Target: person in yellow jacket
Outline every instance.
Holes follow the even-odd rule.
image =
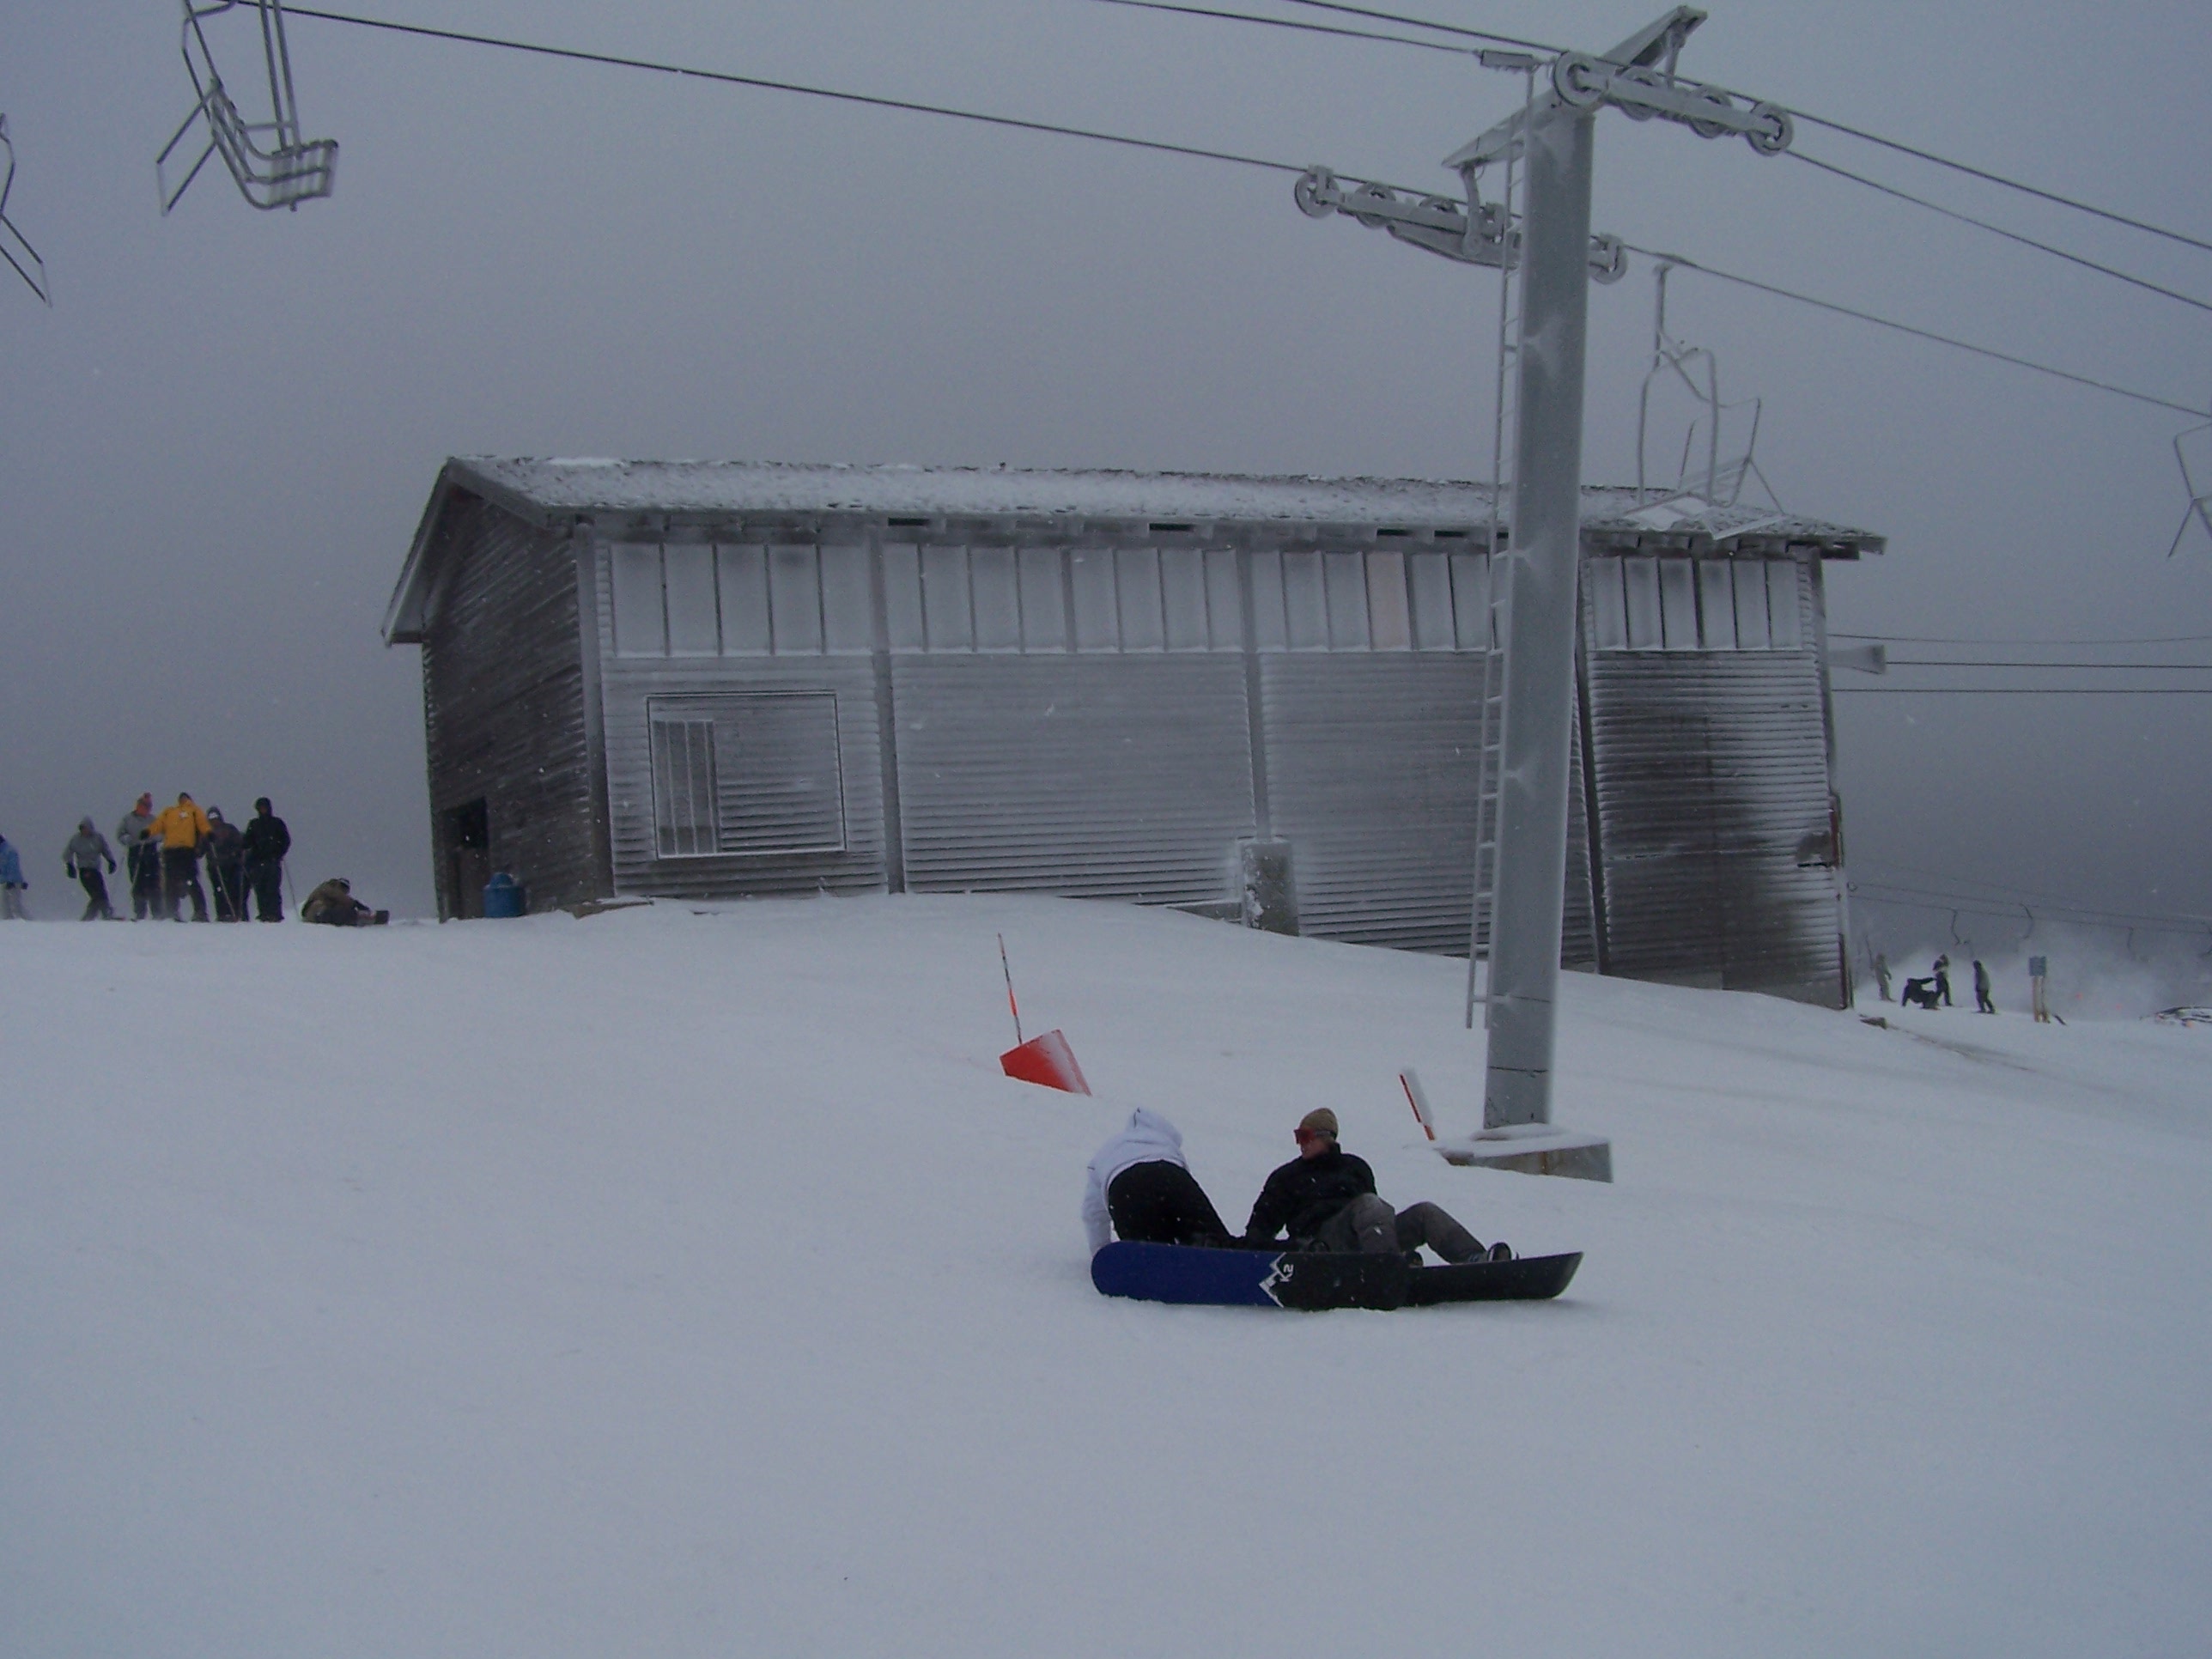
[[[193,905],[193,921],[209,921],[207,899],[198,874],[198,854],[211,830],[210,819],[187,793],[180,793],[176,803],[155,817],[146,833],[147,840],[159,844],[161,850],[163,908],[172,921],[182,920],[178,913],[180,902],[188,894]]]

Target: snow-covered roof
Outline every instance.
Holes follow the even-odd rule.
[[[1149,521],[1217,526],[1238,523],[1360,529],[1472,532],[1487,524],[1491,510],[1491,487],[1476,482],[1392,478],[828,464],[453,457],[443,468],[386,618],[386,640],[399,643],[416,636],[435,529],[446,501],[456,490],[489,500],[528,521],[543,525],[598,519],[666,517],[691,520],[769,515]],[[1869,532],[1750,507],[1686,513],[1681,506],[1640,506],[1633,489],[1585,486],[1584,526],[1595,532],[1686,538],[1753,536],[1814,544],[1834,557],[1881,550],[1884,538]]]

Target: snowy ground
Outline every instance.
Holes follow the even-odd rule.
[[[1407,1061],[1470,1127],[1480,1046],[1457,1029],[1461,965],[1099,904],[913,897],[762,904],[380,931],[51,925],[0,928],[0,1652],[33,1656],[1330,1655],[2160,1654],[2200,1651],[2212,1619],[2212,1034],[2121,1020],[2057,1027],[1951,1012],[1881,1029],[1778,1000],[1568,977],[1559,1117],[1615,1139],[1615,1186],[1449,1169],[1418,1148],[1392,1073]],[[1560,1303],[1310,1316],[1109,1302],[1089,1287],[1077,1212],[1085,1158],[1133,1103],[1167,1111],[1233,1224],[1309,1106],[1332,1103],[1394,1200],[1431,1198],[1525,1250],[1589,1252]],[[1085,1101],[999,1077],[1009,1033],[993,934],[1005,931],[1030,1029],[1063,1026],[1098,1096]]]

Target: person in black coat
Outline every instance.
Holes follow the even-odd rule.
[[[1300,1157],[1271,1172],[1254,1206],[1241,1243],[1248,1248],[1267,1248],[1285,1233],[1291,1250],[1417,1254],[1425,1243],[1448,1262],[1511,1259],[1510,1248],[1501,1243],[1486,1249],[1465,1227],[1435,1204],[1421,1201],[1400,1212],[1378,1197],[1372,1170],[1363,1159],[1343,1152],[1338,1143],[1338,1122],[1332,1110],[1323,1108],[1307,1113],[1294,1133]]]
[[[243,831],[243,873],[256,903],[258,921],[283,921],[282,871],[291,842],[285,822],[273,814],[270,800],[264,797],[255,800],[255,816]]]

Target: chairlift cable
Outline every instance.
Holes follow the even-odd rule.
[[[2131,216],[1810,112],[1789,106],[1787,112],[1793,119],[1812,125],[2055,204],[2203,251],[2212,252],[2212,241]],[[1495,41],[1555,56],[1563,50],[1560,46],[1466,27],[1412,15],[1322,0],[1282,0],[1285,3],[1469,38]],[[1711,85],[1684,76],[1680,84],[1698,88]]]
[[[645,70],[722,84],[794,94],[872,107],[943,117],[1000,127],[1077,138],[1296,175],[1307,171],[1304,166],[1221,150],[992,113],[757,76],[348,14],[287,3],[286,15],[458,43],[476,45],[568,60]]]
[[[2207,312],[2212,312],[2212,302],[2169,288],[1920,197],[1831,163],[1794,148],[1783,153],[1799,162],[2025,246],[2035,250],[2119,281]]]
[[[2205,410],[1924,329],[1718,269],[1676,254],[1624,244],[1627,251],[1738,285],[2051,376],[2153,406],[2203,419]]]
[[[422,38],[479,46],[571,61],[632,69],[722,84],[789,93],[865,106],[947,118],[1008,129],[1070,137],[1294,175],[1305,174],[1306,166],[1207,148],[793,82],[349,14],[307,6],[287,5],[288,15]],[[1680,256],[1630,246],[1627,250],[1726,281],[2178,413],[2203,416],[2203,410],[1745,277]],[[1457,33],[1520,45],[1538,45],[1485,32],[1454,29]],[[1420,24],[1422,21],[1376,14],[1389,20]],[[1366,8],[1329,7],[1364,15]],[[1296,0],[1297,3],[1319,4],[1321,0]]]
[[[1894,635],[1847,633],[1831,630],[1827,636],[1832,639],[1885,641],[1893,643],[1969,646],[2031,646],[2078,647],[2144,646],[2212,641],[2212,635],[2097,639],[1902,636]]]
[[[1170,3],[1167,0],[1092,0],[1092,3],[1212,20],[1242,22],[1326,36],[1401,45],[1463,57],[1471,55],[1475,49],[1412,37],[1268,16],[1253,13]]]
[[[1558,46],[1515,36],[1437,21],[1432,20],[1328,0],[1283,0],[1284,3],[1406,26],[1419,27],[1440,33],[1518,47],[1555,56],[1565,49]]]
[[[1925,659],[1887,658],[1887,667],[1922,667],[2050,670],[2079,672],[2160,672],[2185,671],[2212,672],[2212,663],[2160,662],[2156,663],[2069,662],[1984,659]]]

